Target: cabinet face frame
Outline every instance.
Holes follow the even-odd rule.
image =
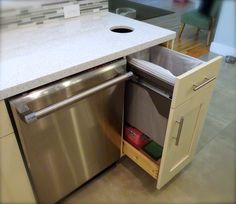
[[[6,107],[4,100],[1,100],[0,103],[0,138],[2,137],[10,134],[13,133],[13,129],[11,123]]]
[[[33,191],[24,165],[18,145],[14,133],[8,135],[0,138],[0,170],[1,175],[0,182],[0,203],[36,203]]]

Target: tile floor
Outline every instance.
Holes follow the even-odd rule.
[[[136,204],[181,203],[236,203],[236,104],[236,65],[222,63],[222,65],[216,87],[210,105],[209,110],[200,139],[196,156],[193,162],[189,165],[168,184],[162,189],[158,191],[155,187],[155,180],[134,163],[127,158],[122,159],[118,164],[107,171],[78,190],[63,202],[65,204],[96,204],[94,203],[103,204],[107,203],[110,204]],[[201,58],[206,61],[215,56],[212,54],[208,55]]]

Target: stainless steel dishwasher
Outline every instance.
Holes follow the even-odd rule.
[[[132,76],[132,72],[126,72],[126,59],[121,59],[93,69],[79,75],[68,78],[47,86],[11,99],[10,104],[20,140],[27,163],[28,168],[39,203],[53,203],[59,200],[101,171],[119,159],[120,155],[120,151],[124,101],[124,81],[128,79]]]

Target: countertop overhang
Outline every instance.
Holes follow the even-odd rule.
[[[94,14],[37,26],[12,30],[1,31],[0,93],[0,100],[13,96],[49,83],[80,72],[119,58],[173,39],[175,38],[176,33],[172,31],[107,12],[106,13]],[[132,27],[135,31],[128,33],[116,33],[109,31],[112,26],[125,26]]]

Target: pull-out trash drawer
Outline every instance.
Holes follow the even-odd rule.
[[[156,46],[137,53],[133,54],[128,57],[128,69],[134,73],[134,77],[126,85],[125,118],[125,122],[141,131],[156,143],[163,147],[162,155],[158,162],[153,164],[150,158],[150,163],[145,160],[149,159],[141,150],[128,148],[130,144],[125,141],[123,143],[123,152],[151,175],[158,179],[156,187],[161,188],[193,159],[197,143],[208,108],[209,103],[215,84],[221,61],[221,57],[217,57],[207,62],[202,61],[194,58],[160,46]],[[158,171],[158,175],[152,173],[156,164]],[[140,162],[140,154],[143,154],[145,162]],[[127,149],[133,149],[129,152]]]

